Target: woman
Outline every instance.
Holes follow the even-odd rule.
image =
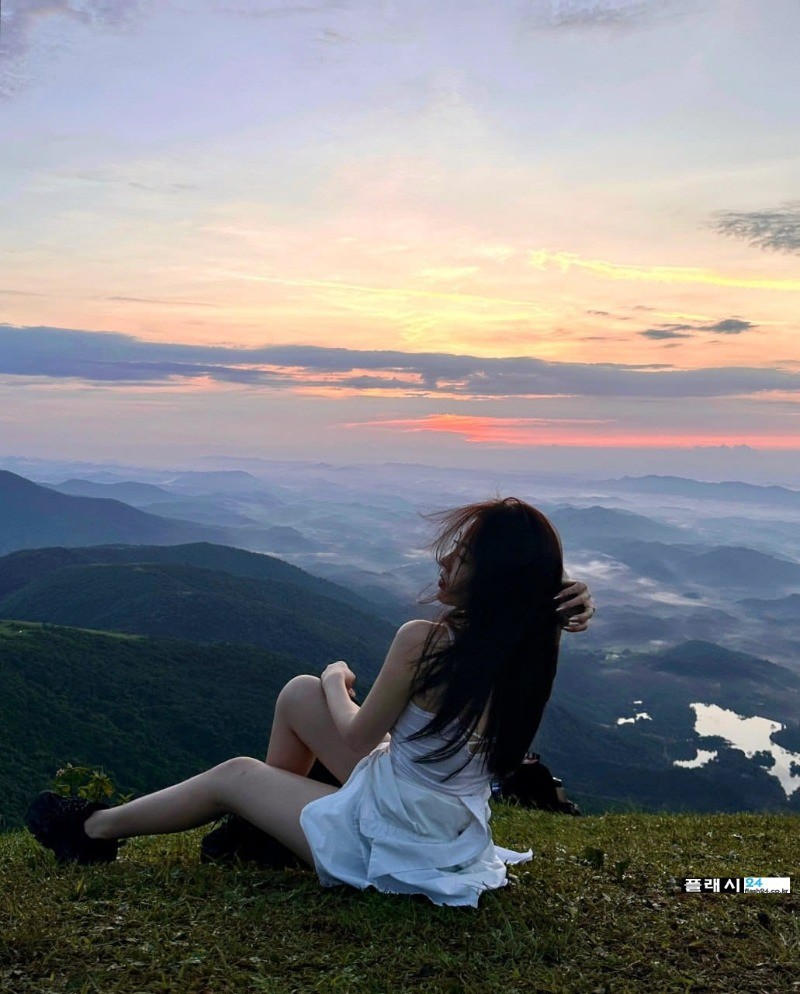
[[[394,893],[426,894],[435,904],[476,905],[483,890],[506,886],[506,864],[530,860],[533,854],[494,846],[488,824],[491,779],[507,775],[521,763],[537,730],[555,678],[560,630],[583,630],[594,611],[585,584],[564,585],[561,544],[553,527],[539,511],[513,497],[469,505],[441,514],[442,526],[433,544],[441,572],[436,599],[446,607],[437,622],[415,620],[400,626],[373,686],[360,709],[352,700],[356,677],[343,660],[330,664],[319,678],[306,675],[291,679],[278,696],[266,763],[249,757],[234,758],[179,784],[115,807],[45,792],[34,800],[25,818],[30,831],[60,859],[88,863],[114,860],[122,838],[189,830],[232,811],[276,838],[316,871],[323,886],[342,884]],[[341,789],[306,777],[316,757],[344,783]]]

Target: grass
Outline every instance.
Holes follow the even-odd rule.
[[[59,866],[25,832],[0,835],[0,990],[13,994],[163,994],[304,994],[308,992],[459,994],[785,994],[800,990],[800,899],[792,895],[685,895],[676,891],[674,879],[686,876],[791,876],[800,865],[800,840],[797,816],[745,814],[705,815],[613,814],[572,818],[492,802],[494,841],[514,849],[534,848],[534,861],[509,868],[518,882],[482,896],[478,909],[437,907],[425,898],[388,895],[345,888],[323,889],[312,870],[272,871],[247,865],[225,868],[198,863],[200,831],[128,841],[115,865],[95,867]]]

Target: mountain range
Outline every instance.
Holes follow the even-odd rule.
[[[224,541],[228,536],[224,529],[208,527],[149,514],[116,500],[64,495],[12,473],[0,470],[0,555],[16,550],[53,545],[76,546],[115,542],[172,544],[197,541]]]
[[[290,677],[310,669],[298,657],[233,642],[212,644],[111,633],[7,620],[0,623],[0,825],[18,825],[27,800],[66,762],[105,768],[123,791],[152,791],[237,754],[264,756],[276,695]],[[800,789],[788,798],[765,761],[756,763],[723,739],[697,736],[690,704],[700,700],[745,717],[761,713],[786,724],[785,750],[800,742],[800,679],[769,662],[697,642],[647,656],[638,653],[609,657],[565,647],[554,692],[534,747],[586,813],[618,809],[710,811],[715,810],[800,811]],[[719,753],[712,762],[697,768],[677,767],[674,760],[691,760],[701,748]],[[360,701],[368,691],[367,667],[356,666]],[[646,707],[648,719],[631,720]]]
[[[768,504],[778,507],[800,509],[800,491],[781,486],[768,486],[751,484],[739,481],[707,482],[672,476],[647,475],[642,477],[624,477],[620,479],[600,481],[599,486],[618,491],[666,495],[742,503]]]
[[[344,657],[358,673],[357,691],[362,700],[377,673],[397,625],[411,616],[424,616],[411,593],[434,576],[430,560],[417,555],[393,560],[394,549],[409,539],[379,527],[383,507],[308,500],[295,528],[280,517],[290,505],[250,474],[184,474],[169,483],[67,481],[54,489],[0,470],[0,592],[0,780],[11,799],[0,814],[14,824],[27,791],[38,788],[51,765],[68,760],[107,765],[128,789],[148,790],[237,752],[258,754],[264,739],[264,705],[295,672],[318,672],[331,660]],[[800,790],[788,796],[772,767],[787,760],[780,748],[800,755],[800,685],[796,674],[760,656],[765,633],[790,656],[795,651],[800,567],[796,561],[745,545],[711,545],[686,528],[620,509],[555,504],[550,511],[568,547],[584,554],[588,576],[601,597],[601,611],[587,636],[565,637],[556,688],[534,747],[587,811],[630,805],[653,810],[797,810]],[[783,724],[759,753],[695,730],[694,705],[724,710],[734,737],[742,722],[755,719]],[[348,544],[360,528],[376,565],[316,554],[328,541]],[[312,572],[253,549],[268,534],[308,558]],[[190,510],[209,524],[162,517],[100,494],[112,493],[158,508]],[[731,635],[748,639],[753,651],[741,652],[717,644]],[[258,508],[281,511],[272,522]]]

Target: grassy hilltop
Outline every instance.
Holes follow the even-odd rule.
[[[427,898],[388,895],[345,888],[323,889],[312,870],[271,871],[248,865],[226,869],[197,862],[202,831],[128,841],[115,865],[61,868],[24,831],[0,835],[0,990],[15,994],[166,994],[213,994],[339,992],[394,994],[411,990],[436,994],[785,994],[800,989],[800,899],[794,895],[685,895],[675,891],[673,878],[688,876],[792,875],[800,865],[800,843],[795,816],[747,814],[703,815],[615,814],[573,819],[492,802],[494,841],[513,848],[534,848],[534,861],[511,869],[519,882],[482,896],[479,909],[435,907]]]
[[[128,841],[111,867],[61,867],[19,827],[27,802],[66,760],[104,766],[122,791],[148,792],[236,754],[264,755],[276,693],[297,672],[316,672],[346,641],[348,658],[361,658],[358,689],[363,696],[379,664],[380,618],[369,631],[376,646],[347,634],[363,606],[342,601],[292,575],[249,575],[275,565],[235,558],[233,579],[210,575],[207,546],[190,547],[191,561],[143,568],[135,550],[113,548],[105,564],[72,562],[74,549],[4,557],[0,591],[18,609],[41,620],[0,620],[0,831],[0,889],[0,993],[5,994],[295,994],[336,991],[358,994],[723,994],[800,994],[800,899],[795,895],[682,895],[674,879],[687,876],[792,876],[797,891],[800,848],[797,813],[645,814],[645,802],[704,799],[710,804],[768,800],[778,789],[761,767],[723,771],[671,770],[667,751],[692,730],[682,726],[696,673],[712,673],[718,702],[734,708],[756,677],[760,696],[783,721],[796,714],[797,687],[761,661],[697,642],[643,659],[622,654],[610,664],[591,652],[571,652],[559,680],[572,709],[552,703],[541,750],[586,812],[594,793],[604,802],[637,798],[630,811],[571,818],[491,802],[496,843],[535,852],[533,862],[512,868],[515,885],[484,895],[478,909],[437,907],[425,898],[321,888],[312,870],[269,871],[251,866],[227,868],[199,864],[200,831]],[[614,725],[621,701],[644,695],[660,701],[662,713],[645,728]],[[312,600],[316,627],[305,645],[297,636]],[[209,627],[220,616],[228,619],[228,629]]]

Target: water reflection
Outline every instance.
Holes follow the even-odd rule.
[[[628,723],[634,723],[639,720],[652,720],[651,716],[646,712],[644,711],[635,712],[633,717],[621,717],[617,719],[616,724],[621,725]],[[641,700],[634,700],[632,704],[641,706],[644,702]]]
[[[700,736],[715,736],[723,738],[731,747],[743,752],[748,759],[759,753],[768,753],[775,763],[765,771],[778,779],[787,797],[800,787],[800,753],[794,753],[772,741],[771,736],[785,727],[780,722],[757,716],[745,717],[715,705],[693,703],[689,706],[695,710],[695,732]],[[673,765],[688,768],[697,768],[717,757],[717,751],[706,751],[698,749],[697,754],[693,760],[676,760]]]
[[[673,762],[675,766],[686,768],[695,768],[700,767],[714,759],[718,754],[717,750],[709,751],[698,749],[696,757],[691,760],[677,760]]]
[[[621,725],[627,723],[633,723],[639,720],[652,720],[651,716],[646,712],[636,712],[633,717],[626,718],[624,717],[617,718],[617,725]]]

